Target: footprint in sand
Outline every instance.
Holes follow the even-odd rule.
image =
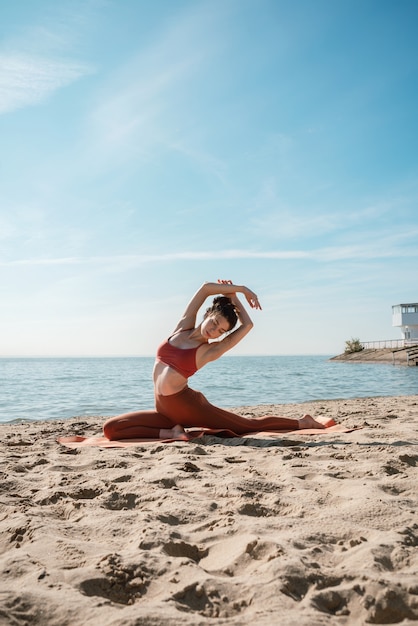
[[[102,503],[103,507],[109,510],[117,511],[135,509],[137,505],[138,498],[137,494],[131,493],[125,493],[112,492]]]
[[[202,558],[199,563],[200,567],[207,572],[221,574],[231,577],[254,571],[261,565],[278,557],[283,554],[283,549],[277,543],[260,541],[257,537],[250,535],[230,538],[216,543],[211,546],[207,549],[207,555]]]
[[[25,543],[32,540],[33,532],[32,530],[25,526],[17,526],[14,528],[9,528],[9,534],[9,540],[12,545],[13,543],[16,548],[19,548]]]
[[[403,473],[403,470],[398,468],[396,464],[392,462],[388,462],[385,466],[384,464],[383,468],[384,473],[390,476]]]
[[[416,467],[418,464],[418,455],[412,455],[404,454],[406,455],[401,455],[399,456],[399,460],[403,463],[412,467]]]
[[[312,606],[321,612],[337,616],[343,616],[350,615],[350,610],[348,606],[352,593],[351,590],[343,590],[327,589],[326,591],[322,591],[313,595],[310,602],[311,606]]]
[[[414,523],[411,527],[407,526],[404,530],[399,531],[402,536],[402,544],[406,546],[417,547],[418,545],[418,524]]]
[[[163,544],[163,551],[168,555],[174,557],[184,557],[188,558],[197,563],[203,558],[207,556],[208,552],[208,549],[199,548],[198,546],[181,541],[170,541],[170,542]]]
[[[371,593],[366,596],[364,600],[364,605],[367,611],[366,620],[367,623],[381,624],[399,623],[409,619],[416,621],[418,618],[418,611],[416,607],[412,608],[409,604],[408,592],[399,585],[395,587],[380,583],[378,591],[372,587]]]
[[[405,493],[406,489],[403,488],[393,484],[383,484],[383,483],[378,485],[379,489],[380,489],[385,493],[395,497]]]
[[[152,578],[152,573],[147,566],[143,562],[137,563],[124,563],[119,555],[112,554],[105,557],[98,563],[97,568],[101,573],[101,575],[95,576],[79,583],[80,592],[88,596],[97,596],[102,597],[119,604],[128,605],[132,604],[145,594]]]
[[[56,491],[45,497],[41,497],[36,501],[39,506],[47,506],[54,505],[62,501],[67,502],[70,500],[80,501],[78,500],[91,500],[96,498],[103,493],[103,488],[85,488],[81,487],[73,491]]]
[[[275,514],[271,510],[263,506],[262,504],[256,502],[254,503],[247,503],[243,505],[238,509],[238,513],[242,515],[257,517],[267,517]]]
[[[233,617],[243,612],[250,604],[251,600],[239,598],[240,591],[236,586],[230,587],[224,585],[219,589],[211,582],[206,582],[202,584],[196,583],[187,586],[173,595],[177,608],[188,613],[192,612],[197,613],[203,617],[214,618],[226,618]]]

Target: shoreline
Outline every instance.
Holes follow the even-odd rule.
[[[418,395],[310,401],[296,404],[245,406],[233,409],[244,415],[278,414],[295,418],[306,412],[331,417],[354,432],[311,435],[284,434],[274,441],[259,439],[220,439],[211,435],[191,442],[147,443],[124,449],[70,449],[56,444],[57,435],[99,435],[104,417],[83,417],[16,424],[2,424],[0,446],[3,462],[1,470],[0,561],[1,581],[0,616],[14,624],[40,623],[44,626],[97,626],[133,626],[139,623],[165,626],[218,624],[240,626],[256,622],[261,626],[270,626],[281,614],[280,624],[360,626],[365,623],[415,623],[418,618],[417,552],[418,524],[416,485],[418,461]]]
[[[278,412],[284,416],[291,417],[300,414],[312,412],[317,412],[318,406],[322,404],[329,405],[351,402],[355,403],[370,400],[386,400],[418,397],[417,394],[403,394],[398,396],[388,395],[370,395],[349,397],[343,396],[336,398],[319,398],[298,402],[276,403],[260,403],[256,405],[245,405],[226,407],[226,410],[230,410],[243,414],[247,413],[257,415],[263,415],[267,413]],[[30,419],[18,418],[4,422],[0,421],[0,433],[2,427],[13,426],[26,426],[37,425],[45,427],[48,430],[47,426],[56,424],[68,431],[68,426],[74,425],[77,426],[80,422],[88,428],[93,430],[96,425],[99,430],[101,424],[111,416],[107,415],[76,415],[72,417],[41,419]],[[56,428],[52,428],[51,430],[52,434]],[[325,409],[327,414],[329,409]]]

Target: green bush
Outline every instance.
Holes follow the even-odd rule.
[[[357,338],[352,338],[351,340],[347,340],[345,343],[345,354],[349,354],[362,351],[363,347],[360,342],[361,341]]]

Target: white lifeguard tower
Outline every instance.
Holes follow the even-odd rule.
[[[406,303],[392,306],[392,326],[401,328],[402,333],[405,345],[412,344],[418,344],[418,303]]]

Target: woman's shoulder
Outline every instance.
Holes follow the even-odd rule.
[[[194,327],[176,327],[172,333],[170,334],[169,339],[176,337],[184,333],[186,334],[186,333],[190,334],[194,329],[195,331]]]

